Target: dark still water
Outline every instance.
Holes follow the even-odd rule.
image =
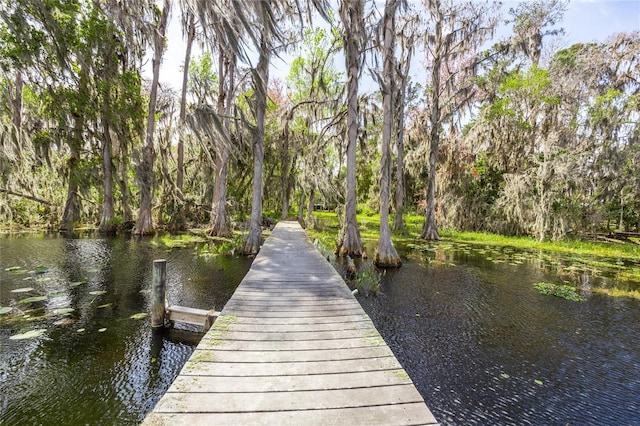
[[[545,268],[539,257],[514,251],[487,253],[487,249],[471,250],[467,247],[448,247],[444,246],[426,255],[410,251],[402,267],[395,272],[389,272],[382,278],[381,293],[376,297],[358,297],[360,302],[415,383],[439,422],[444,425],[640,425],[640,300],[586,293],[586,302],[575,302],[539,294],[532,285],[540,281],[562,283],[556,268]],[[611,281],[592,279],[592,285],[612,285]],[[620,284],[628,288],[632,283]],[[579,280],[590,280],[586,275]]]
[[[70,239],[54,236],[28,236],[0,237],[0,306],[15,308],[11,313],[0,316],[0,425],[136,425],[150,411],[181,369],[201,338],[201,333],[175,329],[164,333],[152,333],[148,318],[136,320],[131,316],[148,312],[153,259],[167,258],[168,302],[203,309],[222,308],[249,268],[251,260],[223,256],[202,258],[193,247],[167,251],[145,240],[138,242],[126,238]],[[8,337],[34,330],[42,336],[14,341]]]
[[[580,281],[584,287],[613,286],[634,289],[640,284],[612,280],[620,261],[589,260],[579,266],[555,255],[445,243],[429,247],[404,249],[404,266],[383,276],[379,296],[357,297],[417,386],[436,417],[443,425],[640,425],[640,301],[582,292],[587,301],[575,302],[539,294],[532,285],[540,281],[558,283]],[[32,236],[0,237],[0,306],[13,308],[11,312],[0,315],[0,425],[136,425],[151,410],[191,354],[201,335],[180,329],[157,335],[150,330],[148,318],[137,320],[131,317],[148,311],[152,260],[168,258],[169,302],[199,308],[222,308],[250,266],[250,259],[229,256],[201,257],[196,246],[167,251],[148,240],[42,237]],[[593,277],[594,270],[608,265],[614,271],[609,278]],[[369,261],[359,266],[366,277],[376,277]],[[20,340],[9,339],[30,331],[41,336]]]

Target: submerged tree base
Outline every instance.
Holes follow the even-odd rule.
[[[356,225],[346,223],[341,236],[336,246],[335,253],[341,256],[361,257],[363,253],[363,249],[359,231]]]
[[[133,235],[147,235],[154,234],[155,232],[150,212],[145,212],[141,211],[141,212],[135,227],[133,230]]]
[[[208,232],[208,235],[218,237],[229,238],[233,237],[233,232],[231,229],[228,218],[224,215],[225,216],[217,216],[212,220],[211,227]]]
[[[440,237],[435,224],[431,221],[427,219],[422,229],[421,233],[420,238],[429,241],[439,241]]]
[[[104,223],[99,224],[98,232],[101,234],[109,235],[114,234],[116,234],[118,229],[117,225],[112,219],[111,221]]]
[[[393,268],[400,267],[402,263],[401,259],[397,252],[393,246],[392,246],[381,252],[377,249],[374,254],[373,262],[377,267],[388,268]]]
[[[225,226],[226,227],[215,227],[210,229],[207,234],[210,236],[214,237],[229,238],[233,237],[233,232],[229,228]]]
[[[255,255],[258,253],[263,242],[262,232],[261,228],[251,227],[248,234],[243,246],[243,254],[248,255]]]

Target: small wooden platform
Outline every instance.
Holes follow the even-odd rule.
[[[166,308],[167,318],[170,322],[177,322],[195,325],[203,327],[204,331],[208,331],[211,326],[220,313],[214,310],[205,310],[175,305],[171,305]]]
[[[336,271],[313,246],[297,222],[280,222],[265,243],[247,275],[169,389],[143,424],[148,425],[304,425],[437,425],[436,420],[408,376]]]

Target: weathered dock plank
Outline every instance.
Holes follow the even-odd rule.
[[[347,424],[351,426],[360,426],[383,425],[387,426],[416,425],[431,425],[435,423],[424,421],[424,402],[389,405],[373,407],[368,406],[338,409],[300,410],[286,410],[274,412],[200,413],[158,413],[154,412],[144,421],[146,425],[207,426],[218,424],[225,425],[278,425],[289,426],[310,425],[343,426]]]
[[[361,371],[342,373],[326,373],[318,374],[313,377],[306,377],[302,381],[298,375],[284,375],[275,377],[267,381],[256,380],[251,376],[179,376],[171,387],[173,392],[185,392],[190,390],[207,393],[216,393],[222,388],[232,388],[239,392],[285,392],[319,390],[337,390],[351,388],[377,387],[408,383],[408,378],[402,377],[402,369],[394,370],[368,371]]]
[[[231,377],[236,376],[240,377],[257,376],[304,376],[371,371],[402,370],[401,366],[393,356],[362,359],[340,360],[293,361],[276,363],[272,363],[240,361],[224,362],[215,359],[198,360],[187,364],[182,376],[208,376]]]
[[[281,425],[345,425],[391,425],[438,424],[415,387],[339,275],[311,244],[297,223],[281,222],[276,227],[254,261],[251,269],[167,392],[142,424],[149,425],[198,425],[222,423],[226,425],[276,424]]]
[[[387,386],[358,388],[354,389],[323,390],[272,392],[248,392],[234,393],[216,392],[210,393],[189,391],[185,392],[169,392],[163,397],[154,410],[156,413],[197,412],[231,413],[250,412],[267,412],[291,410],[315,410],[362,407],[363,405],[374,409],[378,406],[413,403],[423,401],[413,385],[409,384]]]
[[[220,362],[254,362],[273,363],[277,362],[334,361],[361,360],[366,360],[370,358],[387,357],[394,357],[388,346],[382,346],[355,348],[330,349],[312,350],[302,351],[268,352],[252,350],[234,351],[218,350],[213,352],[203,348],[197,349],[192,358],[199,357],[202,359],[208,355],[198,355],[201,354],[209,354],[216,360]]]

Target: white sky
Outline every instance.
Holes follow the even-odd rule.
[[[566,36],[561,42],[563,47],[567,47],[575,43],[583,42],[603,42],[613,34],[624,31],[640,30],[640,0],[571,0],[565,13],[563,22],[559,25],[565,29]],[[182,36],[180,10],[175,6],[172,12],[168,35],[168,49],[165,53],[161,70],[160,78],[161,84],[168,85],[179,91],[182,83],[181,67],[184,62],[185,44]],[[271,78],[280,78],[284,80],[289,68],[287,61],[291,58],[285,56],[283,60],[273,59],[271,69]],[[517,1],[508,0],[503,2],[503,12],[517,5]],[[423,62],[419,52],[416,52],[415,64],[419,64]],[[195,56],[201,53],[199,46],[194,46],[193,55]],[[151,67],[149,59],[148,70],[149,76]]]

